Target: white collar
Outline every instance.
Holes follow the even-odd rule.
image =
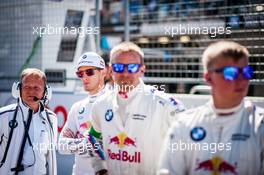
[[[96,100],[98,96],[100,96],[105,93],[106,89],[105,86],[103,87],[95,94],[91,95],[88,93],[89,102],[92,103]]]
[[[240,104],[234,107],[225,109],[217,108],[215,107],[213,102],[211,99],[210,104],[214,112],[215,113],[219,115],[231,115],[236,113],[242,109],[244,105],[244,100],[242,100]]]
[[[127,104],[131,102],[133,98],[134,100],[135,98],[133,97],[136,97],[138,93],[143,92],[145,87],[145,85],[143,81],[139,81],[139,83],[134,89],[127,93],[124,94],[127,95],[127,98],[121,97],[121,95],[120,95],[118,90],[120,89],[116,88],[114,90],[114,97],[113,106],[115,109],[118,108],[120,101],[121,100],[123,104]]]
[[[118,101],[129,101],[133,98],[135,97],[138,92],[142,92],[144,88],[144,84],[143,81],[139,81],[138,85],[130,91],[128,92],[122,92],[118,90],[120,89],[116,89],[115,91]]]

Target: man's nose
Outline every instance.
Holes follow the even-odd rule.
[[[121,73],[126,74],[130,74],[127,67],[125,67],[123,72]]]
[[[85,75],[82,79],[83,82],[89,82],[90,81],[90,77],[89,77]]]
[[[239,81],[246,81],[244,80],[248,81],[249,80],[244,77],[242,72],[239,72],[238,76],[236,80]]]

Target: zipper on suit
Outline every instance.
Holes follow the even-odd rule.
[[[223,127],[224,126],[220,126],[219,130],[218,139],[217,143],[220,143],[222,137]]]
[[[220,125],[218,136],[217,145],[221,142],[223,129],[225,127],[221,126]],[[220,151],[218,150],[218,148],[216,152]]]

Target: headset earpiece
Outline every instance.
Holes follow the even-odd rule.
[[[50,99],[51,101],[52,95],[52,90],[50,86],[48,85],[47,84],[45,88],[45,92],[44,97],[47,98],[45,99],[49,101]]]
[[[43,96],[41,100],[43,101],[44,105],[47,105],[50,100],[52,96],[52,90],[50,86],[48,85],[46,85],[45,88]]]
[[[12,86],[12,92],[11,92],[13,97],[16,99],[18,99],[20,97],[21,87],[21,83],[19,82],[14,82]]]

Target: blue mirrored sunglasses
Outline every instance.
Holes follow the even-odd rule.
[[[237,67],[233,66],[228,66],[218,69],[212,70],[213,72],[222,73],[225,80],[232,81],[233,81],[238,78],[239,73],[242,73],[243,77],[248,80],[252,78],[254,73],[254,71],[252,67],[248,66],[246,66],[242,68]]]
[[[138,72],[141,65],[139,64],[127,64],[117,63],[113,63],[112,66],[113,71],[117,73],[123,73],[126,67],[128,71],[130,73],[136,73]]]

